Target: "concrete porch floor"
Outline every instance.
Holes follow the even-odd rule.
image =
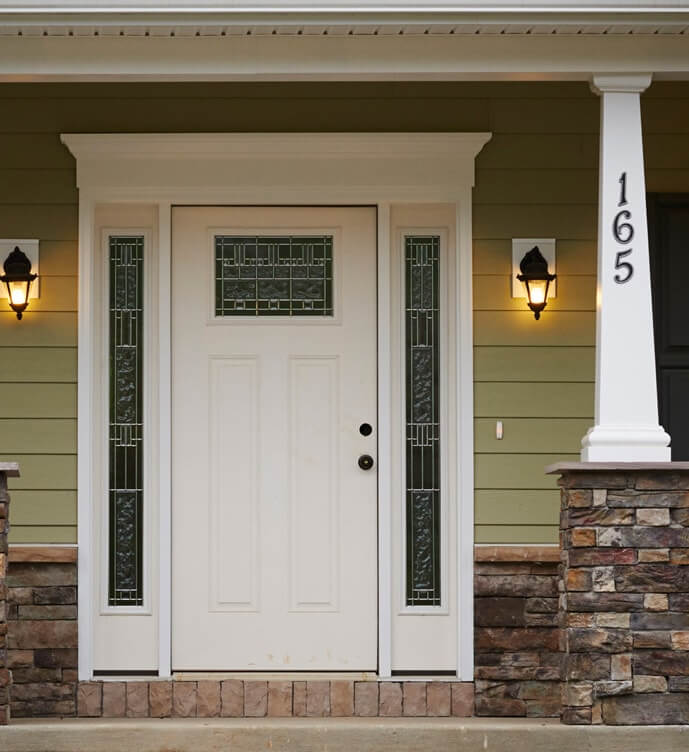
[[[469,719],[383,719],[378,718],[316,719],[63,719],[19,719],[0,729],[0,748],[5,752],[218,752],[290,751],[309,752],[358,752],[366,749],[381,752],[409,752],[418,750],[480,752],[683,752],[689,749],[689,727],[677,726],[634,727],[564,726],[555,720],[473,718]]]

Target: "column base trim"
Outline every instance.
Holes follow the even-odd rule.
[[[583,462],[671,462],[670,437],[661,426],[608,426],[596,425],[589,430],[582,440],[582,449],[581,456]]]

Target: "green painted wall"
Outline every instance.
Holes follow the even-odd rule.
[[[76,542],[76,400],[77,196],[73,159],[59,141],[59,132],[270,131],[490,131],[495,135],[478,157],[474,206],[476,437],[476,538],[478,542],[556,542],[559,503],[554,481],[543,474],[543,466],[556,460],[577,458],[580,438],[592,420],[598,117],[598,101],[585,84],[375,83],[320,84],[0,84],[0,236],[41,238],[41,296],[21,323],[0,307],[0,458],[20,461],[23,477],[13,485],[11,542]],[[649,191],[689,191],[689,84],[657,82],[642,98]],[[539,323],[510,294],[511,237],[557,237],[559,290]],[[504,440],[494,439],[495,419],[504,420]]]

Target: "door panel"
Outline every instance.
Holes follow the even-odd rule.
[[[656,353],[660,422],[671,435],[672,461],[689,461],[689,297],[686,293],[685,280],[689,278],[689,194],[681,195],[649,195],[649,235],[651,258]]]
[[[361,422],[376,423],[376,216],[373,208],[181,208],[173,209],[173,670],[375,670],[377,653],[377,491],[376,468],[366,472],[356,465],[359,454],[375,454],[375,432],[366,438],[358,432]]]

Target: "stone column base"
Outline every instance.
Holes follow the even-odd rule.
[[[563,656],[562,723],[626,725],[689,724],[689,516],[689,463],[631,463],[621,464],[583,463],[555,465],[548,471],[560,473],[562,492],[561,523],[561,585],[560,608]]]

